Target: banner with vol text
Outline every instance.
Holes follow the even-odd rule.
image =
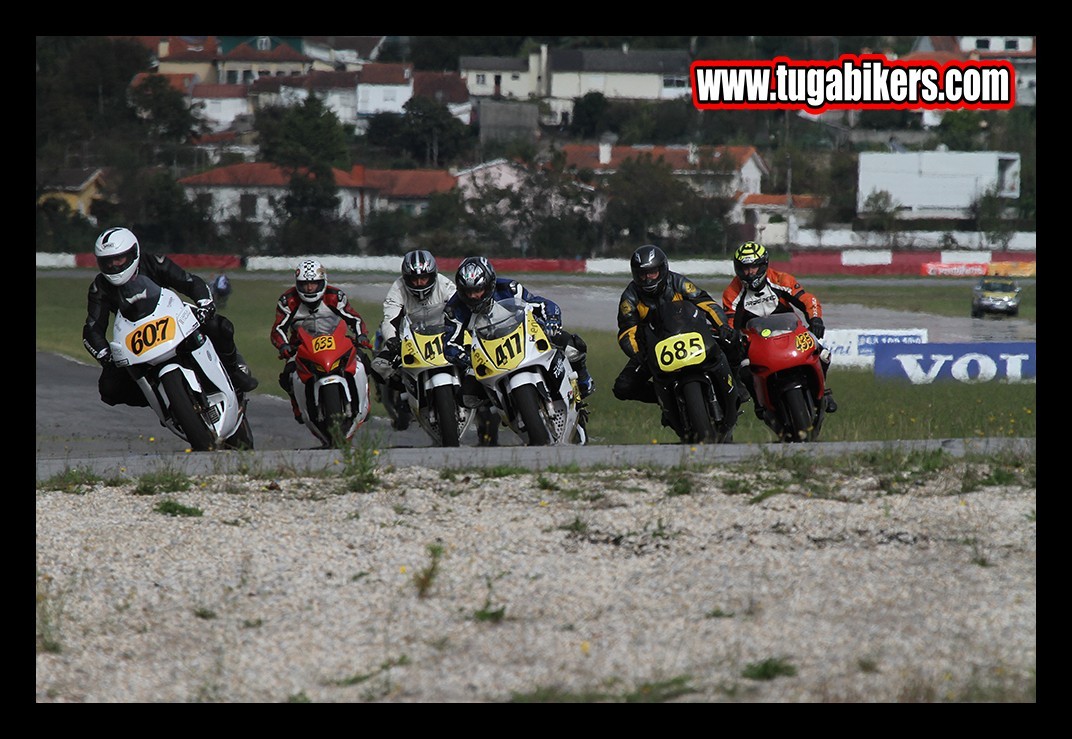
[[[877,377],[906,380],[913,384],[929,384],[941,381],[955,381],[965,383],[1006,382],[1036,382],[1036,344],[1032,342],[1011,343],[952,343],[911,345],[884,344],[874,346],[874,372]]]

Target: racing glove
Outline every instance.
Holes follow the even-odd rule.
[[[719,338],[726,346],[737,346],[740,342],[740,333],[727,324],[722,324],[717,329]]]
[[[367,334],[361,333],[363,334],[358,335],[356,341],[357,345],[369,351],[373,351],[373,347],[370,342]]]
[[[392,337],[385,342],[383,351],[380,354],[390,361],[392,367],[396,369],[401,366],[401,343],[399,337]]]
[[[561,317],[547,317],[544,323],[545,331],[552,337],[558,335],[562,330],[562,326]]]
[[[114,359],[110,347],[106,347],[94,355],[96,359],[102,368],[112,366],[114,366]]]
[[[203,299],[198,301],[198,306],[194,310],[195,316],[202,325],[212,318],[216,311],[215,305],[212,299]]]
[[[821,317],[815,317],[810,319],[808,323],[809,329],[815,336],[818,339],[822,339],[825,333],[825,327]]]
[[[296,354],[297,350],[295,346],[289,343],[284,343],[279,349],[279,359],[288,359],[292,357]]]

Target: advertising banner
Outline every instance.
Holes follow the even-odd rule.
[[[839,366],[871,367],[874,362],[875,350],[877,346],[889,344],[902,345],[918,345],[927,343],[928,333],[926,328],[910,328],[893,330],[877,329],[833,329],[827,330],[822,341],[823,346],[830,350],[832,365]]]
[[[910,347],[885,344],[874,347],[874,373],[879,377],[906,380],[914,384],[930,384],[937,381],[954,381],[966,383],[1005,382],[1036,382],[1036,344],[1032,342],[1014,343],[924,344]]]

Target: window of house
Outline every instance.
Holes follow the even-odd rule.
[[[670,89],[681,89],[689,87],[689,79],[685,76],[671,75],[663,76],[663,88]]]
[[[242,82],[245,84],[249,84],[253,82],[254,78],[252,70],[244,70],[242,73]]]
[[[257,197],[253,194],[240,194],[239,209],[241,219],[246,220],[252,220],[256,218],[257,212]]]
[[[237,84],[239,80],[238,71],[236,70],[228,70],[226,73],[226,82],[229,84]]]
[[[256,45],[256,49],[263,51],[270,51],[272,47],[270,37],[266,36],[261,36],[257,38]]]
[[[990,50],[990,38],[977,38],[976,41],[975,48],[978,50]]]
[[[258,77],[270,77],[271,75],[271,71],[267,69],[262,69],[258,71]]]
[[[196,208],[203,213],[211,213],[213,205],[213,197],[211,193],[198,193],[194,199]]]
[[[518,81],[520,78],[520,74],[516,72],[511,74],[511,79],[514,81]]]
[[[482,73],[478,73],[476,76],[476,84],[480,86],[485,86],[487,83],[487,78],[486,74]]]
[[[391,102],[395,101],[397,96],[396,91],[394,88],[389,87],[384,89],[384,102]]]
[[[1018,40],[1016,39],[1005,39],[1004,49],[1007,51],[1018,51],[1019,47]]]

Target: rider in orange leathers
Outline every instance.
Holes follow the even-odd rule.
[[[765,247],[758,243],[749,241],[744,243],[735,251],[733,259],[735,276],[722,294],[722,307],[732,326],[740,332],[752,317],[799,311],[816,339],[821,340],[825,333],[821,304],[815,295],[805,290],[793,275],[769,267],[769,256]],[[762,418],[763,407],[756,401],[753,379],[747,367],[739,367],[740,380],[752,396],[757,417]],[[825,394],[826,412],[833,413],[838,409],[828,385]],[[820,354],[820,361],[825,379],[830,363],[829,350],[823,349]]]

